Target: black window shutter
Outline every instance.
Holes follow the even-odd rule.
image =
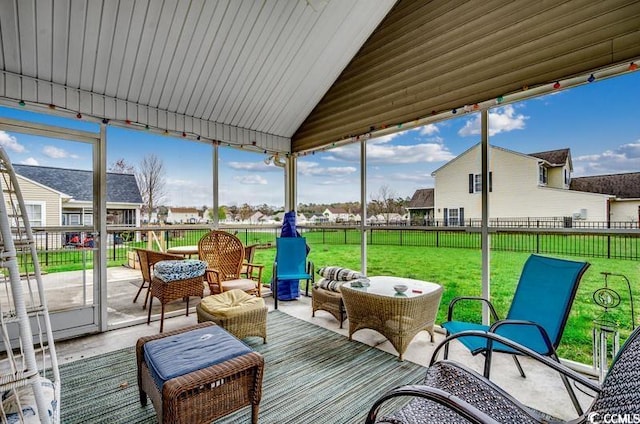
[[[459,224],[460,226],[464,226],[464,208],[459,208]]]
[[[449,209],[445,208],[443,210],[443,217],[444,215],[443,222],[443,226],[448,226],[448,210]]]
[[[489,192],[492,192],[492,172],[489,172]]]
[[[474,191],[474,174],[468,174],[469,176],[469,193],[473,193]]]

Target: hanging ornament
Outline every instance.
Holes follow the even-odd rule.
[[[473,105],[473,109],[476,110],[480,109],[479,108],[479,106],[477,103]]]
[[[198,141],[202,140],[201,139],[201,137],[199,134],[196,139]]]
[[[502,103],[504,99],[503,96],[498,96],[496,99],[496,104],[498,104]]]
[[[125,120],[125,124],[130,125],[131,125],[131,120],[127,119]]]
[[[106,118],[103,118],[102,121],[103,124],[108,124],[109,122],[110,121]]]
[[[168,135],[168,133],[169,133],[167,129],[166,128],[163,132],[164,135]]]
[[[54,109],[56,108],[55,104],[50,104],[48,105],[49,109]]]
[[[150,128],[148,124],[145,125],[145,130],[149,130]]]
[[[457,110],[455,109],[454,109],[450,112],[453,114],[457,114]]]
[[[186,132],[182,132],[182,137],[186,137],[187,133],[186,135]]]
[[[82,119],[82,114],[78,112],[76,115],[77,120],[78,119]]]
[[[22,100],[20,100],[18,104],[19,104],[19,106],[23,107],[25,106],[25,102]]]
[[[636,63],[632,62],[631,63],[628,68],[630,71],[634,71],[638,69],[638,65]]]
[[[594,82],[596,78],[595,77],[592,73],[588,78],[587,81],[590,83]]]
[[[557,81],[553,84],[553,88],[555,89],[559,89],[561,86],[559,82]]]

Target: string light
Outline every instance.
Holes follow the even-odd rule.
[[[561,86],[559,82],[557,81],[553,84],[553,88],[555,89],[559,89]]]
[[[55,104],[50,104],[48,105],[49,109],[54,109],[56,108]]]
[[[102,121],[103,124],[108,124],[109,122],[110,121],[106,118],[103,118]]]
[[[164,135],[168,135],[168,133],[169,133],[167,129],[165,129],[163,133]]]
[[[631,62],[628,69],[631,71],[634,71],[638,69],[638,65],[634,62]]]
[[[182,132],[182,137],[186,137],[187,133],[186,135],[186,132]]]
[[[522,87],[522,91],[527,91],[529,87],[527,86],[529,85],[523,85]]]
[[[20,100],[18,104],[19,104],[19,106],[23,107],[25,106],[25,102],[22,100]]]
[[[457,110],[455,109],[454,109],[450,112],[453,114],[457,114]]]
[[[503,96],[498,96],[496,99],[496,103],[498,104],[502,103],[504,99]]]
[[[592,73],[588,78],[587,81],[590,83],[594,82],[596,78],[595,77]]]
[[[149,130],[150,128],[148,124],[145,125],[145,130]]]
[[[480,109],[479,108],[479,106],[477,103],[473,105],[473,109],[476,110]]]
[[[201,137],[199,134],[196,139],[198,141],[202,140],[201,139]]]
[[[78,112],[76,115],[76,118],[81,119],[82,119],[82,114]]]
[[[131,124],[131,120],[127,119],[126,118],[125,122],[128,126],[129,125]]]

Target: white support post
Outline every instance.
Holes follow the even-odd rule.
[[[481,235],[482,261],[482,296],[486,299],[490,299],[490,237],[488,225],[489,219],[489,174],[490,170],[489,163],[489,133],[488,110],[486,109],[481,111],[481,130],[482,134],[481,153],[482,193],[481,191],[482,212]],[[488,326],[490,319],[489,307],[483,302],[482,311],[482,323]]]
[[[367,276],[367,229],[366,225],[367,211],[367,186],[366,182],[367,178],[366,167],[367,169],[366,152],[366,140],[362,140],[360,144],[361,170],[361,176],[360,174],[361,182],[361,221],[360,225],[361,233],[361,273]]]

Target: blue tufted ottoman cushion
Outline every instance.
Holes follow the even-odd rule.
[[[154,266],[154,276],[166,283],[173,281],[177,281],[189,279],[205,275],[207,263],[203,261],[187,259],[185,260],[168,260],[157,262]]]
[[[144,345],[144,357],[156,385],[160,390],[165,382],[174,378],[180,376],[224,362],[232,358],[252,352],[252,349],[219,326],[211,326],[151,341]]]

